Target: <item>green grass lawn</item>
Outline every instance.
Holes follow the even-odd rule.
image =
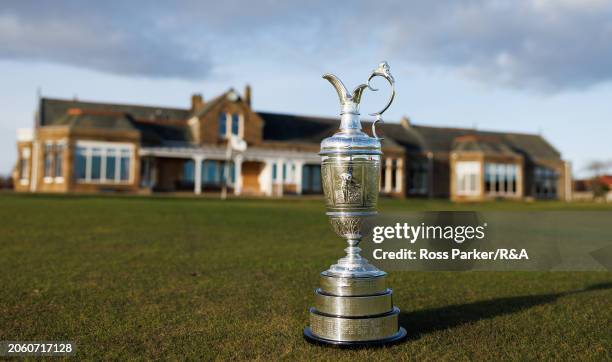
[[[560,359],[598,360],[611,359],[612,329],[612,272],[392,272],[388,278],[394,290],[394,303],[402,309],[401,324],[408,330],[409,338],[405,343],[381,349],[343,350],[310,345],[302,339],[302,330],[308,323],[308,309],[313,303],[313,291],[318,283],[318,274],[343,254],[344,243],[333,234],[325,217],[322,200],[220,200],[183,198],[39,196],[0,194],[0,340],[69,340],[76,341],[79,359],[167,358],[172,359],[388,359],[485,359],[489,360]],[[455,205],[441,201],[382,201],[379,210],[524,209],[606,209],[605,204],[567,204],[552,202]]]

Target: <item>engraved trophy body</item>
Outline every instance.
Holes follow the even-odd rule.
[[[360,255],[359,243],[362,237],[363,219],[376,215],[379,188],[381,149],[381,139],[376,136],[375,125],[381,120],[381,115],[391,104],[395,95],[394,80],[385,61],[371,73],[367,84],[360,84],[351,94],[340,80],[332,74],[322,76],[333,85],[339,96],[341,107],[341,124],[338,132],[322,141],[320,154],[322,158],[321,175],[327,211],[333,229],[337,235],[347,240],[346,256],[321,274],[321,287],[315,291],[315,307],[310,309],[310,327],[305,327],[304,334],[309,341],[336,345],[369,345],[393,343],[406,337],[406,329],[399,327],[399,309],[393,306],[391,289],[386,287],[386,273],[376,268]],[[387,104],[381,111],[371,114],[377,118],[372,127],[373,138],[363,132],[359,116],[359,106],[363,92],[367,89],[376,91],[369,83],[374,77],[382,77],[388,81],[392,89],[391,96]]]

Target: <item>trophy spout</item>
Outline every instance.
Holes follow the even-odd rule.
[[[322,76],[322,78],[328,80],[337,92],[339,99],[341,105],[343,105],[351,100],[351,96],[346,87],[340,79],[336,76],[332,74],[327,73]]]
[[[328,80],[332,84],[338,95],[341,108],[341,115],[359,115],[359,106],[364,90],[370,87],[368,84],[360,84],[350,93],[342,81],[335,75],[327,73],[323,75],[323,79]],[[340,129],[343,129],[342,125]]]

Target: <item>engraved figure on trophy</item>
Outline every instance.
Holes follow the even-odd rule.
[[[352,174],[353,173],[346,172],[339,174],[339,186],[337,191],[336,189],[336,204],[353,204],[361,202],[361,187],[359,183],[355,180]]]
[[[322,77],[330,82],[338,94],[341,106],[341,122],[338,132],[322,141],[320,154],[322,158],[321,172],[328,217],[335,233],[347,241],[346,255],[321,274],[321,287],[315,291],[315,307],[310,309],[310,327],[305,327],[304,336],[311,342],[338,345],[366,345],[394,343],[406,337],[406,330],[399,326],[399,309],[393,306],[391,289],[387,288],[385,272],[378,269],[360,255],[361,250],[358,246],[363,236],[363,219],[377,215],[378,186],[380,180],[381,140],[376,133],[376,124],[383,121],[381,115],[391,104],[395,96],[394,81],[387,63],[383,61],[370,75],[367,84],[361,84],[350,93],[341,81],[333,74],[326,74]],[[369,82],[375,77],[381,77],[387,80],[391,87],[391,98],[382,110],[371,114],[377,118],[372,127],[373,138],[363,132],[359,116],[359,105],[365,89],[376,91]]]

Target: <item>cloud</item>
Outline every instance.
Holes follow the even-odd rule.
[[[108,0],[103,2],[58,1],[33,3],[22,1],[5,4],[0,13],[0,58],[35,60],[68,64],[118,74],[152,77],[170,77],[188,79],[202,79],[211,75],[219,65],[234,62],[247,62],[256,57],[264,62],[289,61],[282,56],[292,56],[301,65],[364,57],[368,54],[385,55],[425,68],[445,68],[476,81],[514,88],[553,92],[589,87],[612,80],[612,2],[603,0],[466,0],[363,2],[336,2],[312,1],[293,4],[289,2],[229,0],[221,2],[184,1],[167,3],[138,1],[118,2]]]
[[[14,3],[0,11],[0,57],[7,59],[18,59],[49,62],[72,65],[116,74],[137,76],[158,77],[192,78],[199,79],[206,77],[210,71],[210,61],[206,54],[198,54],[175,33],[163,31],[163,24],[152,20],[146,21],[147,13],[139,11],[138,6],[128,7],[102,5],[93,3],[73,2],[43,2],[31,4],[26,1]]]
[[[548,91],[587,87],[610,80],[612,76],[612,45],[612,2],[595,0],[536,0],[532,1],[464,1],[432,2],[427,6],[404,7],[392,13],[388,34],[388,47],[412,62],[451,68],[470,78],[517,88],[527,88]]]

